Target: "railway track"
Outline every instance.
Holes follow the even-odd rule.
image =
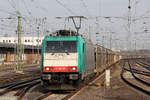
[[[15,93],[13,95],[17,97],[17,100],[24,100],[24,97],[27,97],[25,96],[31,88],[39,84],[40,84],[40,78],[38,75],[36,78],[28,79],[20,81],[12,82],[8,84],[3,84],[5,85],[0,86],[0,89],[4,89],[0,92],[0,96],[5,96],[5,95],[10,93],[8,92],[15,91]],[[41,95],[39,95],[35,98],[32,100],[43,100],[43,99],[48,97],[52,98],[50,97],[54,98],[51,100],[55,100],[57,98],[60,100],[67,100],[72,97],[83,89],[87,87],[89,87],[87,86],[93,83],[91,82],[93,82],[98,78],[104,76],[104,70],[99,77],[96,77],[88,82],[88,84],[85,84],[83,85],[78,89],[72,92],[68,92],[64,94],[62,93],[55,93],[51,91],[48,92]],[[110,68],[109,66],[108,68]]]
[[[36,85],[40,83],[40,80],[36,80],[38,81],[35,81],[29,84],[28,86],[24,88],[20,91],[18,92],[21,92],[17,94],[20,94],[16,96],[18,96],[18,100],[21,100],[25,94],[29,91],[29,89]]]
[[[40,76],[40,69],[38,68],[31,68],[24,70],[24,73],[22,74],[17,73],[13,72],[11,72],[7,74],[1,76],[0,79],[0,86],[4,84],[6,84],[19,81],[21,80],[28,79],[35,76]]]
[[[28,90],[29,92],[29,89],[36,85],[40,83],[40,77],[35,77],[37,78],[34,78],[22,81],[18,82],[12,83],[8,85],[1,86],[0,89],[2,89],[4,90],[0,92],[0,96],[5,96],[3,95],[7,94],[12,91],[16,91],[16,94],[15,92],[14,96],[18,96],[17,100],[22,100],[23,96],[27,93]]]
[[[81,92],[83,91],[81,90],[83,90],[89,86],[94,85],[92,84],[96,84],[94,83],[99,79],[101,79],[101,82],[104,82],[105,80],[105,71],[103,71],[100,75],[95,78],[91,80],[86,84],[85,84],[76,90],[72,92],[63,98],[61,99],[63,100],[67,100],[71,99],[74,95],[76,95]]]
[[[98,80],[102,80],[100,81],[103,82],[105,81],[105,71],[102,71],[104,72],[100,72],[102,73],[98,76],[90,80],[88,83],[84,84],[79,88],[74,91],[71,92],[66,94],[60,94],[62,95],[51,92],[49,92],[45,94],[42,95],[36,99],[34,100],[41,100],[48,97],[50,98],[47,100],[56,100],[56,96],[57,98],[57,100],[69,100],[70,99],[81,92],[88,87],[94,84],[96,84],[94,83]],[[109,69],[113,67],[111,67],[106,68]]]
[[[62,93],[60,92],[60,94],[59,93],[57,93],[57,91],[54,92],[54,91],[53,92],[48,92],[40,96],[34,100],[42,100],[48,97],[50,98],[50,100],[55,100],[57,98],[57,100],[69,100],[69,99],[78,93],[81,92],[83,88],[84,89],[84,88],[88,87],[89,84],[91,83],[84,85],[74,91],[66,93],[65,94],[63,93],[64,91],[62,91]],[[59,91],[58,92],[59,92]],[[49,100],[49,99],[48,100]]]
[[[22,68],[25,69],[31,68],[37,66],[41,66],[38,64],[32,64],[28,65],[23,65]],[[5,71],[7,71],[14,70],[14,69],[16,65],[8,65],[12,67],[10,68],[0,69],[0,72]]]
[[[150,71],[150,65],[149,65],[145,63],[140,61],[136,61],[137,65],[138,64],[147,70]]]
[[[22,100],[22,99],[29,90],[34,86],[40,83],[40,70],[37,68],[29,68],[24,70],[24,74],[20,74],[11,72],[11,73],[7,75],[7,74],[5,75],[0,77],[0,96],[3,97],[4,97],[10,94],[14,96],[15,97],[17,97],[17,100]],[[0,100],[3,100],[3,98],[1,99],[0,97]],[[14,92],[14,95],[11,93]]]
[[[45,94],[35,99],[37,100],[41,100],[53,94],[52,92],[49,92]]]
[[[60,100],[67,100],[74,96],[75,95],[80,92],[85,88],[86,88],[92,84],[94,84],[94,83],[97,79],[102,78],[103,81],[104,79],[104,72],[102,72],[101,75],[98,76],[90,80],[88,83],[84,84],[81,85],[80,88],[79,88],[75,90],[67,92],[69,91],[49,91],[45,93],[34,99],[32,100],[42,100],[48,97],[51,99],[49,100],[57,100],[55,99]]]
[[[136,76],[135,74],[139,74],[147,76],[149,76],[150,74],[149,70],[147,71],[142,71],[132,68],[132,67],[129,60],[128,60],[126,61],[125,61],[122,67],[122,71],[120,75],[122,80],[130,86],[148,95],[150,95],[150,91],[149,91],[142,87],[137,85],[131,81],[130,81],[124,77],[124,73],[127,71],[129,71],[135,80],[136,80],[144,85],[148,87],[150,86],[150,83]],[[137,63],[143,67],[146,69],[149,67],[147,65],[146,68],[144,64],[139,64],[140,63],[136,61],[136,63]],[[129,69],[125,68],[125,65],[127,62]]]

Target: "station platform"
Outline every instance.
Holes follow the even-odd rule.
[[[149,100],[149,96],[141,92],[140,92],[124,83],[120,76],[121,69],[121,65],[116,65],[114,66],[113,66],[110,72],[111,72],[110,75],[111,76],[110,81],[110,87],[107,88],[105,85],[105,73],[100,77],[93,83],[89,85],[85,88],[84,88],[77,93],[68,100]],[[130,80],[132,80],[133,77],[132,76],[129,72],[125,72],[125,77],[129,79]]]

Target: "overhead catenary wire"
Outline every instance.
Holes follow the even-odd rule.
[[[13,9],[15,9],[15,11],[17,11],[16,5],[14,5],[15,4],[14,1],[12,0],[13,1],[13,3],[10,0],[7,0],[9,4],[10,4]],[[14,3],[14,4],[13,3]]]
[[[16,15],[16,13],[14,13],[7,11],[3,9],[0,9],[0,12],[6,13],[12,15]]]
[[[84,1],[85,0],[79,0],[82,2],[83,6],[86,10],[86,11],[88,14],[88,16],[91,16],[91,14],[87,6]]]
[[[0,18],[1,20],[0,19],[1,23],[0,26],[0,30],[4,30],[3,31],[5,30],[5,33],[7,31],[11,31],[15,30],[16,26],[15,28],[16,25],[13,24],[12,26],[13,21],[15,21],[15,19],[10,17],[5,17],[7,18]],[[7,20],[8,23],[6,23]],[[8,22],[9,21],[11,22]]]
[[[30,12],[27,6],[25,1],[23,0],[22,0],[26,9],[27,12],[30,16],[31,14],[31,10]]]
[[[150,14],[150,9],[148,10],[143,14],[139,17],[142,18],[147,18],[145,17],[144,17],[145,15]],[[148,18],[150,17],[146,17]]]
[[[35,0],[31,0],[31,1],[34,5],[36,8],[41,8],[39,9],[47,13],[49,11],[44,7],[39,6],[36,2],[33,1]]]
[[[98,6],[99,10],[98,11],[98,15],[101,16],[102,8],[102,2],[103,1],[99,0]]]
[[[16,27],[15,25],[11,26],[7,24],[0,24],[0,26],[7,28],[11,28],[9,29],[13,28],[17,28]]]
[[[75,13],[69,8],[64,4],[58,0],[55,0],[57,3],[63,7],[69,12],[73,15],[78,15]]]

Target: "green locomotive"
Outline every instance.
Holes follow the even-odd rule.
[[[51,90],[65,90],[76,89],[80,84],[81,83],[86,82],[94,76],[104,71],[107,67],[120,60],[122,58],[117,53],[111,50],[97,45],[93,45],[92,42],[78,35],[73,31],[63,30],[59,30],[55,32],[55,34],[45,37],[43,41],[42,40],[41,57],[41,84],[45,87]]]
[[[42,43],[41,56],[41,82],[43,86],[47,87],[52,90],[61,89],[72,89],[76,88],[79,84],[80,81],[85,80],[85,78],[89,76],[94,74],[95,65],[94,48],[93,44],[91,42],[87,41],[83,38],[80,36],[72,35],[76,33],[74,33],[72,32],[70,36],[70,32],[70,31],[63,30],[59,30],[57,35],[55,36],[49,36],[45,37]],[[65,35],[65,34],[69,34],[69,35]]]

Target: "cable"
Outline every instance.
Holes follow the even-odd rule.
[[[55,1],[67,10],[67,11],[74,15],[78,15],[76,14],[64,4],[57,0]]]
[[[2,9],[0,9],[0,12],[2,12],[13,15],[17,15],[15,14],[10,12]]]
[[[23,0],[22,0],[26,9],[27,12],[30,16],[31,14],[31,10],[30,12],[27,6],[25,1]]]
[[[102,3],[102,2],[103,1],[99,0],[99,4],[98,2],[99,7],[99,11],[98,15],[101,16],[101,12],[102,8],[101,9]]]
[[[46,8],[42,7],[37,4],[35,4],[37,3],[33,1],[35,0],[31,0],[31,2],[36,6],[34,7],[39,8],[43,11],[47,13],[48,11]]]
[[[12,1],[14,5],[15,8],[16,6],[16,5],[14,1],[15,0],[12,0]]]
[[[144,17],[145,15],[150,13],[150,10],[147,10],[145,13],[140,16],[140,17]]]
[[[84,1],[85,0],[79,0],[82,2],[83,6],[89,14],[89,16],[91,16],[90,11],[89,11],[87,6]]]
[[[9,0],[7,0],[9,4],[10,4],[13,9],[15,9],[15,11],[17,11],[16,6],[12,4]],[[13,0],[13,2],[14,2],[14,1]]]

